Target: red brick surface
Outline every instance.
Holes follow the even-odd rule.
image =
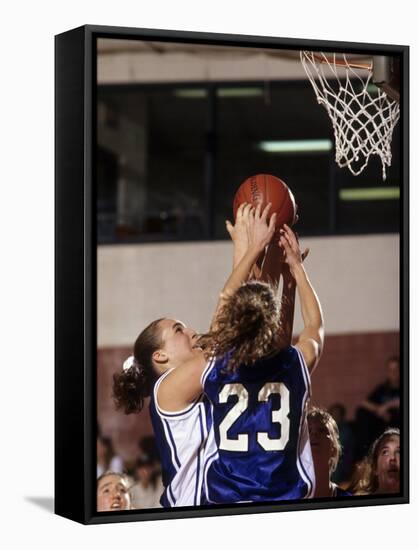
[[[351,420],[357,406],[386,376],[386,361],[390,356],[399,354],[399,333],[371,333],[368,334],[334,335],[326,338],[324,352],[319,364],[312,377],[312,404],[326,408],[337,402],[344,404],[347,409],[347,416]]]

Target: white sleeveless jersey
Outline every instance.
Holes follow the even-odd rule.
[[[162,464],[163,482],[165,489],[160,501],[163,507],[193,506],[200,505],[202,500],[203,471],[206,453],[215,446],[212,427],[211,408],[206,398],[203,394],[192,404],[182,411],[176,412],[163,411],[158,405],[157,394],[160,384],[172,369],[170,369],[157,380],[153,389],[150,404],[150,413]]]

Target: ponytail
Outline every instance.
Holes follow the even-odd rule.
[[[154,352],[162,346],[162,342],[158,324],[163,319],[158,319],[146,327],[138,337],[134,346],[134,357],[131,366],[124,368],[122,372],[115,373],[113,377],[113,397],[117,409],[123,409],[126,414],[137,413],[141,411],[144,405],[145,398],[150,396],[156,379],[156,375],[153,368],[152,356]]]

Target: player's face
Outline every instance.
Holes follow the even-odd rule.
[[[198,335],[193,329],[186,327],[186,325],[179,320],[165,319],[160,322],[161,333],[163,344],[163,350],[167,356],[171,366],[177,366],[192,357],[197,347],[196,343]]]
[[[126,483],[119,475],[108,475],[100,480],[97,490],[97,503],[98,511],[110,511],[125,510],[130,508],[130,497]]]
[[[399,436],[395,435],[388,438],[381,444],[378,452],[377,461],[378,492],[383,493],[392,493],[399,492],[400,468],[400,440]]]
[[[315,417],[308,419],[310,441],[312,452],[314,462],[318,464],[322,462],[328,464],[333,455],[333,444],[331,436],[327,426],[317,418]]]

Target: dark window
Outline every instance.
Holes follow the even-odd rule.
[[[331,124],[325,110],[317,103],[310,84],[306,80],[293,82],[184,84],[98,86],[98,130],[97,181],[98,241],[104,243],[210,239],[228,239],[224,219],[231,219],[234,193],[241,182],[253,174],[270,173],[283,179],[293,190],[298,205],[300,219],[297,229],[301,235],[396,232],[399,228],[400,146],[399,129],[397,125],[393,143],[393,163],[383,183],[381,176],[381,164],[377,158],[372,158],[367,169],[357,177],[335,165],[333,149],[320,152],[268,153],[261,149],[262,141],[327,140],[334,142]],[[387,198],[377,197],[371,189],[390,189]],[[358,192],[367,189],[367,195]]]
[[[378,156],[371,156],[367,168],[358,176],[352,176],[348,170],[338,168],[335,179],[338,196],[337,209],[337,223],[336,232],[346,234],[399,232],[400,204],[399,198],[400,184],[400,125],[398,124],[395,129],[392,142],[392,165],[386,169],[386,180],[381,179],[382,165]]]

